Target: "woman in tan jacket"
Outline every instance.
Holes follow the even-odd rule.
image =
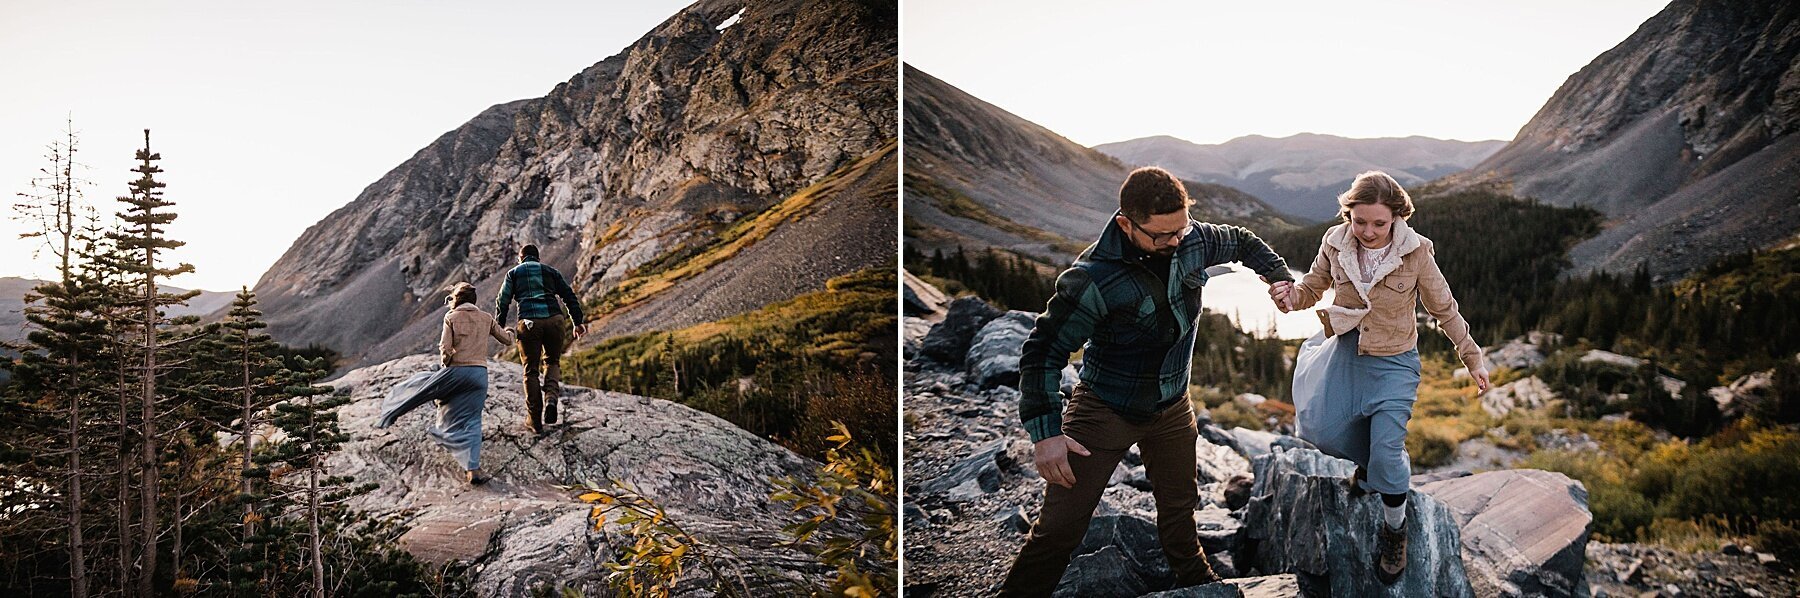
[[[384,402],[377,428],[386,428],[402,415],[427,402],[436,402],[437,420],[426,431],[464,467],[466,479],[472,485],[483,485],[489,478],[481,472],[479,458],[482,439],[482,417],[488,386],[486,360],[493,350],[487,342],[491,338],[507,346],[515,341],[515,333],[498,325],[495,317],[477,308],[475,287],[460,282],[445,299],[451,307],[445,315],[439,345],[443,369],[417,374],[395,386]]]
[[[1439,328],[1455,345],[1457,354],[1482,391],[1490,385],[1480,351],[1434,258],[1432,242],[1406,225],[1414,207],[1408,194],[1392,177],[1377,170],[1361,174],[1339,198],[1341,223],[1327,230],[1309,273],[1296,283],[1277,282],[1269,291],[1283,311],[1307,308],[1317,303],[1326,289],[1335,290],[1332,304],[1318,311],[1324,326],[1323,336],[1334,338],[1315,353],[1304,355],[1297,371],[1315,365],[1323,368],[1317,394],[1306,397],[1297,382],[1295,402],[1304,405],[1296,415],[1297,433],[1325,453],[1356,462],[1358,469],[1351,482],[1353,495],[1371,491],[1382,494],[1384,525],[1380,525],[1377,577],[1390,584],[1403,573],[1406,562],[1405,505],[1411,472],[1404,441],[1420,378],[1415,305],[1422,302],[1427,312],[1439,321]]]

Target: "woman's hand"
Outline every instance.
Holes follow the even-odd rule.
[[[1489,377],[1489,372],[1484,368],[1479,368],[1470,371],[1470,375],[1476,383],[1480,392],[1484,392],[1490,389],[1491,385]]]

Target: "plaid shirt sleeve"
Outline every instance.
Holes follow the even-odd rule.
[[[1086,270],[1071,268],[1058,275],[1055,291],[1022,348],[1020,363],[1020,416],[1027,431],[1034,442],[1062,434],[1061,427],[1061,372],[1068,365],[1070,355],[1084,345],[1105,313],[1104,302]]]
[[[1272,282],[1294,280],[1284,259],[1275,252],[1262,240],[1247,228],[1229,225],[1214,225],[1212,242],[1208,244],[1205,265],[1209,266],[1232,262],[1238,262]]]

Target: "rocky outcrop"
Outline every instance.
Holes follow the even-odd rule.
[[[1235,138],[1220,144],[1198,144],[1167,136],[1155,136],[1093,146],[1097,150],[1130,165],[1158,165],[1183,178],[1222,184],[1244,190],[1285,213],[1311,221],[1325,221],[1335,216],[1336,196],[1345,190],[1356,175],[1367,170],[1383,170],[1408,187],[1471,167],[1499,150],[1506,142],[1497,140],[1469,142],[1421,137],[1358,139],[1302,132],[1282,139],[1253,135]]]
[[[1569,596],[1586,594],[1584,563],[1591,517],[1585,486],[1559,473],[1525,469],[1490,472],[1417,485],[1417,489],[1449,507],[1460,529],[1464,568],[1478,596]]]
[[[1614,221],[1609,229],[1570,250],[1576,267],[1628,272],[1643,264],[1658,278],[1676,279],[1720,256],[1768,246],[1800,231],[1800,210],[1794,210],[1791,190],[1800,186],[1800,139],[1792,134],[1800,128],[1800,5],[1790,2],[1676,0],[1641,25],[1633,34],[1569,77],[1505,148],[1450,181],[1447,187],[1494,184],[1515,194],[1563,206],[1580,205],[1598,208]]]
[[[1578,360],[1583,363],[1599,363],[1622,369],[1633,370],[1642,367],[1646,362],[1642,359],[1597,349],[1592,349],[1582,355]],[[1656,376],[1659,385],[1668,393],[1673,396],[1679,396],[1687,382],[1659,373]]]
[[[411,528],[400,540],[413,555],[435,562],[468,562],[478,593],[485,596],[530,596],[534,586],[582,588],[591,595],[604,592],[605,562],[617,558],[631,542],[614,523],[599,531],[587,519],[589,508],[564,487],[590,481],[622,480],[654,499],[688,530],[737,550],[743,564],[802,574],[819,573],[804,554],[775,547],[781,525],[794,519],[787,509],[768,500],[771,477],[809,476],[817,464],[710,415],[668,401],[567,386],[562,401],[564,423],[540,438],[524,429],[521,366],[489,361],[489,395],[484,412],[483,467],[494,479],[480,488],[465,484],[459,467],[424,434],[434,415],[429,406],[407,415],[386,431],[372,429],[381,401],[394,383],[436,365],[436,357],[419,355],[352,371],[329,384],[353,401],[339,410],[342,429],[352,438],[327,461],[332,473],[379,485],[372,492],[355,497],[349,506],[370,514],[407,513]],[[690,572],[684,587],[693,590],[704,586],[700,572]]]
[[[904,316],[909,317],[918,317],[935,323],[943,318],[949,300],[941,290],[915,276],[909,271],[902,270]]]
[[[1727,417],[1737,417],[1750,412],[1765,402],[1775,399],[1774,370],[1766,370],[1745,375],[1735,380],[1730,385],[1712,388],[1707,391],[1708,397],[1715,401],[1720,412]]]
[[[1492,367],[1503,367],[1519,370],[1537,367],[1545,361],[1547,356],[1544,351],[1547,345],[1561,344],[1563,339],[1562,335],[1537,331],[1533,331],[1525,335],[1484,350],[1485,355]]]
[[[1034,256],[1050,263],[1067,263],[1095,238],[1117,207],[1117,190],[1130,169],[1116,159],[1080,145],[908,65],[903,99],[906,142],[904,197],[907,220],[905,244],[921,251],[993,248]],[[1200,219],[1248,226],[1260,232],[1296,226],[1259,199],[1232,187],[1189,180],[1186,187],[1196,202],[1191,214]]]
[[[1416,490],[1409,493],[1406,518],[1409,547],[1408,565],[1403,576],[1390,586],[1375,578],[1376,534],[1381,515],[1380,496],[1372,494],[1351,498],[1347,479],[1354,474],[1355,464],[1310,450],[1277,449],[1253,459],[1255,487],[1244,517],[1246,546],[1237,565],[1267,572],[1295,573],[1309,590],[1340,596],[1474,596],[1462,562],[1459,528],[1450,511],[1436,499]]]
[[[1483,410],[1496,419],[1502,418],[1515,409],[1537,409],[1558,398],[1557,394],[1538,377],[1532,376],[1503,385],[1491,388],[1478,396]]]
[[[365,365],[430,348],[442,289],[460,280],[473,283],[490,303],[519,246],[536,243],[586,300],[597,300],[642,266],[704,247],[736,223],[836,174],[853,180],[814,199],[816,208],[786,221],[752,246],[794,244],[781,252],[739,253],[705,280],[689,279],[668,290],[655,325],[676,327],[731,315],[819,288],[834,276],[892,261],[894,231],[897,47],[895,5],[841,0],[703,0],[680,11],[618,54],[596,63],[540,97],[496,105],[430,144],[301,235],[255,286],[276,337],[289,345],[324,344]],[[861,177],[848,169],[864,160],[879,161],[884,151],[890,156]],[[705,287],[715,299],[700,300],[681,285]],[[600,327],[610,334],[641,331],[638,326]],[[741,13],[728,29],[717,26]]]
[[[961,365],[967,356],[976,334],[990,321],[1006,313],[977,297],[963,297],[951,302],[942,321],[934,325],[922,340],[919,352],[921,356],[946,364]]]
[[[1037,314],[1013,310],[984,324],[975,335],[965,358],[965,365],[972,381],[982,388],[991,388],[997,386],[1016,386],[1019,380],[1020,356],[1024,343],[1034,326]]]

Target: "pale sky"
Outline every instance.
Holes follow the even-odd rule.
[[[648,0],[577,2],[451,0],[260,2],[205,1],[139,2],[78,0],[30,2],[0,1],[0,146],[0,187],[11,217],[16,193],[27,191],[49,142],[58,138],[66,115],[72,114],[81,144],[78,160],[88,165],[87,199],[110,218],[126,189],[144,128],[151,128],[153,149],[162,153],[167,196],[180,216],[168,232],[189,245],[172,252],[173,259],[194,264],[198,272],[172,280],[171,285],[223,291],[253,284],[302,232],[444,132],[454,129],[491,105],[546,94],[557,84],[630,44],[692,1]],[[16,239],[25,226],[9,217],[0,222],[0,276],[54,277],[48,252],[33,260],[34,243]]]
[[[1340,0],[1268,1],[1218,1],[910,0],[904,1],[903,60],[976,96],[1087,146],[1161,134],[1200,143],[1218,143],[1250,133],[1276,137],[1308,132],[1354,137],[1425,136],[1465,140],[1510,140],[1568,77],[1625,38],[1666,5],[1666,0],[1580,0],[1344,2]]]

